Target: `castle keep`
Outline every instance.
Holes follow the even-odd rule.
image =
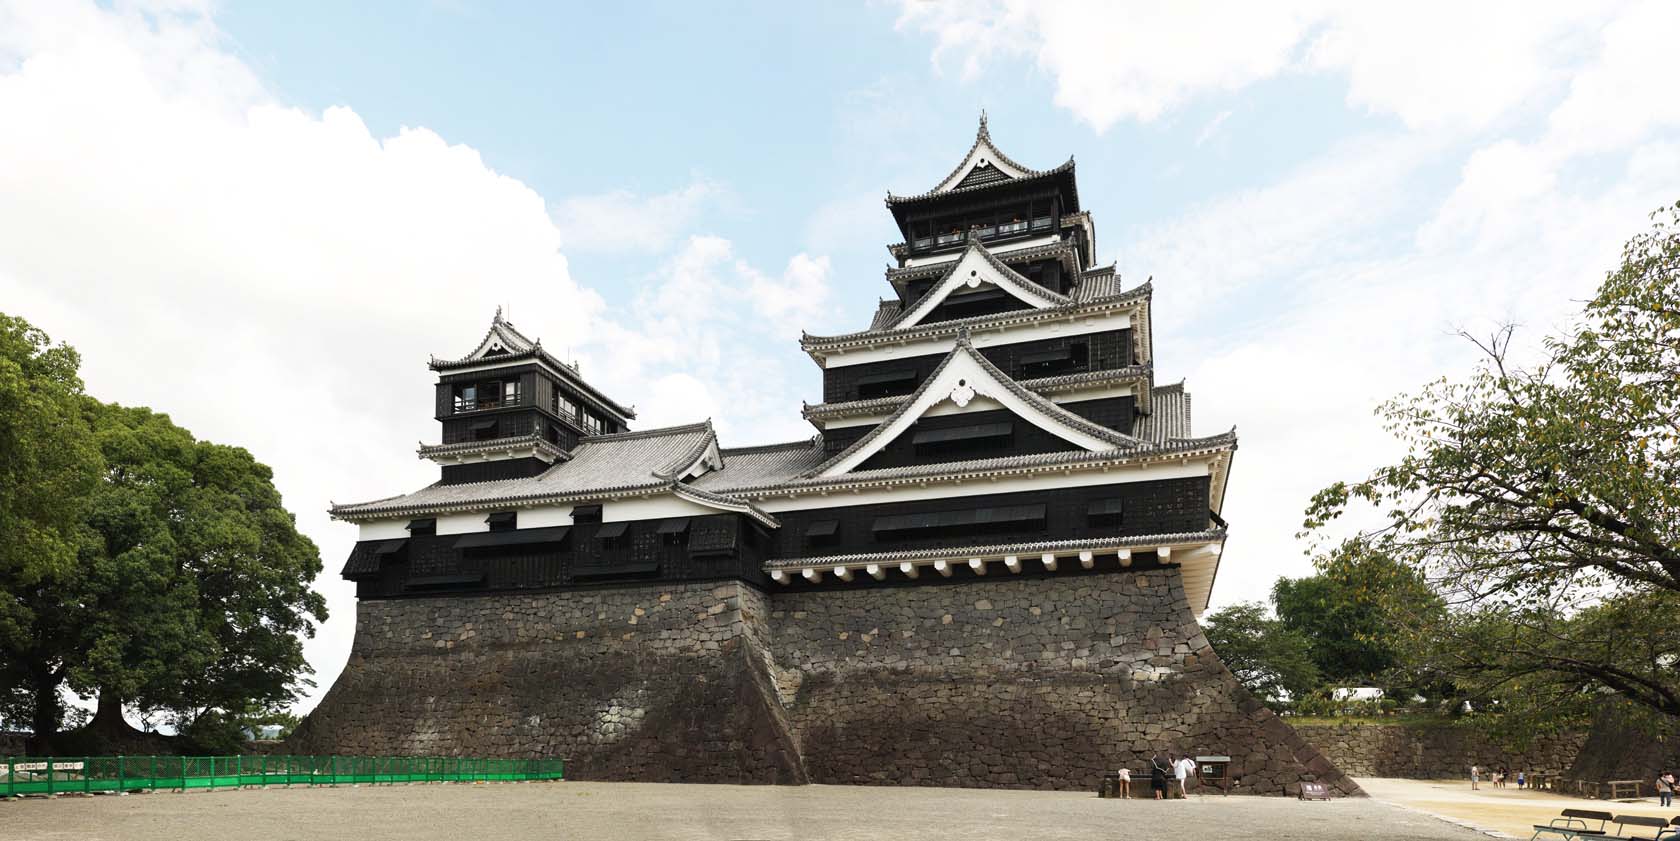
[[[1094,267],[1095,227],[1077,192],[1074,163],[1033,171],[998,151],[983,120],[971,149],[930,192],[886,200],[904,237],[885,276],[893,292],[861,331],[801,340],[823,375],[822,402],[803,409],[817,434],[806,441],[734,447],[719,441],[709,422],[631,432],[634,414],[498,315],[478,345],[460,359],[432,359],[442,440],[419,451],[442,468],[439,481],[414,493],[331,509],[361,532],[342,574],[356,583],[359,601],[354,649],[343,675],[294,737],[293,750],[346,753],[565,756],[575,777],[664,781],[857,783],[1092,788],[1105,768],[1141,768],[1156,751],[1231,755],[1242,790],[1278,794],[1307,778],[1353,794],[1358,788],[1238,687],[1195,624],[1208,602],[1227,532],[1219,513],[1236,443],[1234,432],[1195,436],[1184,387],[1155,384],[1150,284],[1125,287],[1112,266]]]

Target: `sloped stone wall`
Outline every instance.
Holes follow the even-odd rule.
[[[777,783],[801,782],[1094,789],[1104,770],[1127,766],[1140,773],[1153,753],[1231,754],[1242,792],[1292,794],[1301,780],[1320,780],[1341,793],[1358,794],[1357,786],[1278,718],[1248,696],[1213,654],[1189,610],[1176,568],[1126,574],[1037,578],[768,594],[734,583],[519,595],[363,601],[352,658],[337,683],[286,746],[293,752],[567,757],[574,778]]]
[[[567,758],[572,778],[618,780],[795,783],[806,781],[762,659],[746,639],[746,625],[757,620],[741,607],[741,585],[730,583],[636,588],[532,595],[361,601],[352,655],[340,679],[287,743],[288,752],[305,753]]]
[[[1586,734],[1574,733],[1536,738],[1525,750],[1511,751],[1489,740],[1477,731],[1448,725],[1311,724],[1294,727],[1302,738],[1313,744],[1340,769],[1353,776],[1435,779],[1466,778],[1472,763],[1485,769],[1496,768],[1558,774],[1568,770],[1581,750]]]
[[[775,594],[769,614],[779,681],[810,777],[818,782],[1079,789],[1094,788],[1104,770],[1128,766],[1141,775],[1153,753],[1230,754],[1243,791],[1267,794],[1293,793],[1301,779],[1318,779],[1347,794],[1358,787],[1246,693],[1214,655],[1187,605],[1176,568],[1144,573],[1028,580],[1007,578],[954,585]]]

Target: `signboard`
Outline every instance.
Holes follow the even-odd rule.
[[[1300,789],[1299,799],[1304,800],[1330,800],[1330,795],[1328,789],[1323,783],[1315,782],[1301,782]]]
[[[49,762],[42,761],[40,762],[21,762],[10,765],[15,771],[48,771]],[[83,763],[79,761],[55,761],[50,764],[53,771],[70,770],[83,770]]]

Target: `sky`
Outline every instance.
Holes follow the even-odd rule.
[[[1236,427],[1240,438],[1224,513],[1232,528],[1212,603],[1263,599],[1276,578],[1312,572],[1297,532],[1311,493],[1396,455],[1373,410],[1383,400],[1473,365],[1476,352],[1461,336],[1515,323],[1527,347],[1566,323],[1656,208],[1680,200],[1680,101],[1669,84],[1680,3],[1122,3],[1061,1],[692,4],[116,2],[0,0],[0,307],[80,349],[89,393],[166,412],[201,438],[246,447],[269,467],[300,528],[321,547],[330,618],[305,647],[319,683],[299,707],[310,709],[345,663],[354,630],[354,588],[337,577],[356,530],[326,517],[327,506],[416,490],[437,476],[414,448],[438,440],[427,357],[459,357],[476,346],[496,308],[640,416],[635,429],[712,418],[727,446],[809,438],[799,404],[820,400],[820,370],[797,348],[799,334],[861,330],[880,297],[895,231],[882,198],[930,190],[968,150],[982,108],[1002,151],[1036,169],[1077,157],[1082,204],[1094,214],[1100,263],[1116,262],[1127,288],[1153,277],[1157,383],[1188,381],[1198,435]]]

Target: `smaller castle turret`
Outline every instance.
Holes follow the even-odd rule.
[[[547,354],[539,340],[529,339],[504,318],[499,307],[487,332],[477,347],[463,358],[446,360],[433,357],[429,367],[440,375],[436,387],[436,417],[443,427],[441,444],[420,446],[419,455],[441,465],[443,485],[535,476],[569,456],[583,437],[626,431],[635,411],[612,400],[583,380],[577,367]]]

